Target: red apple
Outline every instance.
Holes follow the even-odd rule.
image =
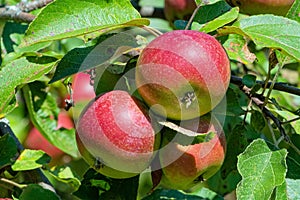
[[[195,0],[165,0],[164,12],[165,14],[166,19],[172,24],[174,20],[183,19],[188,20],[191,15],[196,8],[197,6],[195,2]]]
[[[222,127],[221,126],[217,119],[211,116],[204,116],[199,119],[195,119],[181,122],[181,127],[200,133],[214,132],[216,134],[212,139],[207,142],[191,145],[184,146],[180,144],[175,139],[172,140],[168,137],[164,137],[164,133],[162,131],[163,141],[163,148],[160,149],[159,154],[160,161],[163,173],[161,181],[162,186],[173,189],[177,189],[186,190],[196,185],[199,181],[208,179],[219,170],[225,158],[226,142]]]
[[[272,14],[281,15],[285,16],[292,5],[294,1],[295,0],[226,0],[229,4],[233,6],[237,6],[240,8],[240,12],[243,13],[252,15],[259,14]]]
[[[155,139],[157,135],[152,127],[150,120],[145,108],[136,98],[130,96],[130,94],[124,91],[114,90],[101,95],[89,104],[82,113],[77,124],[77,137],[79,149],[83,157],[87,160],[89,164],[95,165],[99,172],[107,176],[115,178],[125,178],[134,176],[146,169],[149,165],[155,154],[154,152],[157,147],[159,140]]]
[[[72,110],[74,121],[77,121],[80,114],[86,105],[96,96],[94,91],[94,87],[90,84],[90,75],[86,73],[80,72],[75,75],[74,75],[72,84],[73,94],[74,105],[75,105]]]
[[[63,155],[65,155],[65,153],[53,145],[34,127],[30,130],[30,131],[24,143],[25,147],[32,149],[38,150],[42,150],[46,153],[52,158],[51,163],[57,163],[61,160]],[[72,119],[70,117],[67,112],[60,112],[58,116],[58,120],[57,129],[62,128],[70,129],[75,127]]]
[[[196,31],[188,30],[178,30],[163,34],[152,41],[146,47],[141,53],[137,62],[136,73],[136,83],[138,91],[145,101],[149,106],[160,105],[152,108],[154,112],[172,119],[180,120],[181,119],[185,120],[195,118],[210,112],[224,97],[230,81],[230,63],[225,51],[219,42],[213,37],[207,34]]]
[[[95,97],[94,87],[90,84],[90,75],[86,73],[80,72],[75,75],[74,76],[72,85],[73,91],[73,98],[74,102],[81,101],[89,101]]]

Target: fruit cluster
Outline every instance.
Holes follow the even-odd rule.
[[[216,118],[210,113],[221,101],[224,97],[229,84],[230,74],[230,63],[225,51],[219,42],[213,37],[207,34],[196,31],[186,30],[179,30],[166,33],[156,38],[145,47],[139,56],[135,70],[135,81],[140,98],[130,95],[127,91],[113,90],[100,95],[90,102],[82,112],[77,124],[77,137],[78,149],[87,162],[101,173],[112,178],[127,178],[137,175],[153,164],[154,157],[158,156],[161,169],[157,168],[151,170],[162,170],[160,181],[163,186],[176,189],[188,189],[200,180],[207,179],[217,172],[222,164],[225,156],[226,142],[222,127]],[[204,133],[214,133],[213,138],[206,142],[193,144],[193,137],[188,137],[192,140],[181,143],[185,135],[167,127],[160,128],[158,121],[163,119],[172,120],[177,127],[197,136]]]

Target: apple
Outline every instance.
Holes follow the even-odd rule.
[[[196,8],[197,6],[195,2],[195,0],[165,0],[164,12],[165,14],[166,19],[172,24],[174,20],[185,19],[183,20],[188,20],[191,15]]]
[[[205,33],[191,30],[176,30],[162,35],[150,42],[142,51],[138,59],[136,69],[136,84],[138,92],[155,113],[176,120],[186,120],[198,117],[211,111],[224,97],[230,81],[230,63],[227,54],[219,42],[213,37]]]
[[[30,130],[30,131],[23,145],[27,148],[37,150],[42,150],[46,153],[52,158],[51,161],[50,165],[60,163],[60,162],[65,154],[65,153],[53,145],[34,127]],[[69,113],[62,111],[64,112],[60,112],[58,116],[58,120],[57,129],[62,128],[70,129],[75,127],[73,121],[68,114]]]
[[[262,14],[272,14],[285,16],[290,8],[294,2],[294,0],[225,0],[232,6],[237,6],[240,8],[240,12],[243,13],[251,15]]]
[[[151,161],[155,155],[155,151],[158,147],[160,140],[156,138],[160,135],[155,133],[146,109],[140,101],[125,91],[117,90],[113,90],[97,97],[94,101],[91,101],[81,114],[77,126],[77,140],[79,150],[84,158],[101,173],[106,176],[114,178],[126,178],[134,176],[140,173],[150,165]]]
[[[74,106],[72,110],[74,121],[77,121],[79,116],[81,112],[84,108],[96,95],[94,91],[94,87],[90,84],[90,75],[86,73],[80,72],[73,76],[73,80],[72,85],[73,95],[72,97],[74,102]]]
[[[161,180],[161,186],[171,189],[186,190],[194,186],[201,181],[209,178],[219,170],[225,158],[226,144],[226,139],[222,127],[216,118],[210,115],[206,115],[198,119],[194,119],[186,121],[182,121],[180,125],[184,128],[201,134],[202,133],[214,132],[215,134],[213,138],[207,142],[190,145],[180,144],[181,139],[170,139],[169,137],[165,137],[165,132],[161,133],[163,138],[162,147],[159,152],[159,157],[163,173]]]

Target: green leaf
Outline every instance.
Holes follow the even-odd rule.
[[[256,58],[255,54],[251,53],[249,50],[246,39],[243,36],[235,34],[230,34],[228,38],[224,44],[223,45],[230,59],[233,60],[240,62],[247,65],[254,62]]]
[[[200,24],[204,24],[211,21],[225,13],[229,11],[232,8],[224,1],[218,1],[218,2],[211,4],[202,6],[197,13],[193,21],[198,23]]]
[[[42,167],[44,165],[50,162],[51,158],[51,157],[44,152],[40,150],[35,150],[25,149],[20,155],[18,159],[16,161],[12,166],[12,169],[15,171],[21,171],[30,170]]]
[[[5,134],[4,136],[0,137],[0,169],[5,166],[12,164],[15,161],[16,157],[18,154],[17,146],[14,140],[9,134]],[[2,124],[4,123],[0,122],[2,126]]]
[[[296,119],[300,116],[294,114],[291,112],[282,110],[270,109],[271,111],[276,113],[282,117],[287,121],[295,119]],[[293,121],[289,123],[293,128],[297,134],[300,134],[300,121],[299,119],[294,121]]]
[[[76,177],[75,176],[70,167],[57,167],[57,168],[49,170],[44,172],[47,177],[57,191],[60,191],[66,193],[72,193],[76,191],[77,191],[80,186],[81,183],[79,179]]]
[[[58,114],[60,110],[57,106],[56,100],[51,93],[45,91],[47,87],[45,83],[37,81],[29,84],[23,87],[23,92],[28,111],[31,119],[34,125],[39,131],[49,142],[63,151],[68,154],[74,157],[78,157],[78,153],[75,136],[75,129],[65,129],[63,128],[57,129],[57,120]]]
[[[115,179],[109,178],[104,176],[92,169],[89,169],[85,174],[80,187],[74,194],[81,199],[116,199],[129,200],[136,199],[139,179],[139,175],[134,177],[125,179]]]
[[[286,16],[287,17],[296,21],[300,22],[300,14],[299,16],[300,10],[300,2],[299,0],[295,0],[292,6],[289,10]]]
[[[230,135],[227,138],[227,148],[224,162],[221,168],[222,177],[227,177],[232,171],[237,170],[237,160],[238,162],[237,156],[245,150],[249,143],[247,140],[246,135],[248,130],[244,124],[237,124],[231,131]]]
[[[46,189],[39,185],[35,184],[30,184],[24,189],[19,198],[19,200],[31,200],[35,199],[52,200],[59,200],[60,198],[52,191],[48,189]]]
[[[256,132],[260,132],[264,128],[266,123],[265,124],[265,119],[262,113],[256,110],[254,110],[251,115],[250,121],[251,125],[254,129]]]
[[[124,32],[113,35],[103,35],[100,39],[100,43],[94,46],[83,48],[76,48],[67,53],[60,62],[59,62],[54,75],[50,83],[52,83],[56,81],[71,75],[79,72],[97,67],[106,67],[111,64],[111,62],[120,57],[123,56],[123,53],[131,49],[139,46],[137,39],[131,34]]]
[[[279,186],[284,182],[287,168],[285,159],[287,154],[286,149],[275,151],[271,151],[268,147],[264,140],[258,139],[252,142],[246,149],[243,153],[238,156],[238,170],[242,177],[242,181],[238,184],[237,191],[237,199],[253,199],[266,200],[270,199],[274,189]]]
[[[57,0],[50,4],[41,11],[36,18],[30,25],[20,46],[28,46],[37,43],[56,40],[78,36],[98,31],[100,33],[108,32],[108,31],[119,28],[123,28],[133,26],[149,25],[149,20],[140,18],[139,14],[131,4],[129,0],[112,0],[108,1],[90,0]]]
[[[219,114],[224,114],[228,116],[237,116],[241,115],[245,113],[241,107],[239,100],[239,94],[244,95],[244,94],[239,92],[242,92],[232,84],[230,84],[228,90],[227,88],[226,97],[226,102],[227,104],[226,113],[216,113]],[[217,110],[219,109],[214,109]]]
[[[287,192],[288,199],[300,199],[299,187],[300,183],[300,179],[295,180],[293,179],[287,179],[286,178]]]
[[[168,200],[177,199],[194,200],[205,200],[208,198],[198,197],[200,196],[186,194],[177,190],[171,190],[161,189],[157,189],[148,196],[142,199],[145,200]]]
[[[275,200],[286,200],[288,199],[286,189],[286,182],[285,180],[282,184],[276,187]]]
[[[223,26],[237,19],[239,12],[239,11],[238,7],[234,7],[236,8],[233,8],[229,11],[222,15],[210,21],[202,26],[201,27],[199,30],[199,31],[207,33],[214,31]]]
[[[251,88],[255,85],[256,81],[256,76],[251,74],[246,74],[248,75],[243,76],[242,83],[249,88]]]
[[[266,14],[268,15],[256,15],[244,18],[236,22],[231,26],[226,26],[223,28],[218,30],[219,34],[228,34],[232,33],[244,35],[248,37],[253,40],[256,45],[263,47],[273,48],[282,50],[293,57],[299,61],[300,59],[300,49],[299,45],[300,37],[300,23],[297,22],[284,17],[272,15]]]
[[[23,57],[16,60],[2,67],[0,73],[0,116],[8,113],[14,108],[8,107],[13,100],[14,102],[15,89],[19,86],[33,81],[38,79],[42,76],[50,71],[55,64],[52,60],[52,62],[43,64],[35,62],[29,61],[27,58]]]

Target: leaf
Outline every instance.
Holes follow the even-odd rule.
[[[44,172],[47,177],[57,191],[60,191],[66,193],[72,193],[76,191],[77,191],[80,186],[81,183],[79,179],[76,177],[75,176],[70,167],[64,167],[66,166],[62,167],[58,167],[54,169],[49,170]]]
[[[300,14],[299,16],[300,10],[300,2],[299,0],[295,0],[292,6],[289,10],[286,16],[287,17],[296,21],[300,22]]]
[[[255,84],[256,82],[256,76],[251,74],[246,74],[248,75],[243,76],[242,83],[248,87],[248,88],[252,88]]]
[[[177,199],[194,200],[205,200],[208,198],[198,197],[200,196],[186,194],[182,192],[175,190],[159,189],[157,189],[148,196],[142,199],[145,200],[167,200]]]
[[[264,47],[280,49],[293,57],[299,61],[300,59],[300,23],[297,22],[284,17],[267,14],[268,15],[255,15],[241,19],[236,22],[231,26],[226,26],[222,29],[218,29],[219,34],[224,35],[232,33],[246,36],[253,40],[255,44]]]
[[[224,1],[219,1],[212,4],[202,6],[199,10],[195,16],[193,21],[198,23],[200,24],[204,24],[211,21],[225,13],[229,11],[232,8]]]
[[[300,116],[294,114],[291,112],[282,110],[270,109],[271,111],[276,113],[282,117],[287,121],[295,119],[296,119]],[[297,134],[300,134],[300,119],[293,121],[289,123],[293,128]]]
[[[56,99],[48,92],[46,92],[46,87],[45,83],[41,82],[33,82],[23,87],[23,92],[27,108],[31,119],[34,125],[39,131],[49,142],[63,151],[68,154],[74,157],[78,157],[78,153],[75,136],[75,129],[66,129],[62,128],[57,130],[57,120],[58,114],[60,110],[57,106]]]
[[[91,69],[97,67],[106,67],[115,59],[123,55],[123,53],[131,49],[139,46],[137,39],[131,34],[124,32],[113,35],[102,35],[100,43],[94,46],[83,48],[76,48],[68,52],[58,64],[54,75],[50,83],[52,83],[56,81],[71,75],[82,71]]]
[[[52,191],[48,189],[46,189],[39,185],[35,184],[29,184],[23,191],[20,196],[19,199],[20,200],[31,200],[35,199],[52,200],[59,200],[60,198]]]
[[[286,189],[286,182],[285,180],[282,184],[276,187],[276,191],[275,193],[276,197],[275,200],[286,200],[288,199]]]
[[[36,80],[42,76],[50,71],[55,64],[53,61],[48,63],[43,64],[29,61],[27,58],[23,57],[16,60],[0,68],[0,89],[1,87],[0,94],[0,115],[2,114],[4,115],[8,113],[14,108],[8,107],[13,100],[14,102],[15,89],[19,86]]]
[[[253,199],[266,200],[270,199],[272,193],[275,188],[283,183],[285,179],[286,170],[287,168],[285,159],[287,154],[286,149],[275,151],[271,151],[268,147],[264,140],[258,139],[252,142],[246,149],[243,153],[238,156],[238,170],[242,177],[242,181],[238,184],[237,191],[237,199]]]
[[[16,158],[16,157],[18,154],[17,146],[14,140],[9,134],[5,134],[4,136],[0,137],[0,170],[3,166],[4,167],[13,163]],[[3,122],[0,122],[2,127]]]
[[[44,165],[50,162],[51,158],[51,157],[44,152],[40,150],[35,150],[25,149],[20,155],[18,159],[16,161],[12,166],[12,169],[15,171],[21,171],[30,170],[42,167]]]
[[[247,65],[254,62],[256,58],[255,54],[254,54],[250,52],[248,47],[247,42],[243,36],[235,34],[230,34],[228,37],[228,38],[224,44],[223,45],[230,59],[233,60],[240,62]]]
[[[254,110],[251,115],[250,121],[251,125],[254,129],[257,133],[258,132],[262,131],[266,124],[265,121],[265,119],[262,113],[256,110]]]
[[[199,30],[199,31],[207,33],[209,33],[216,30],[221,27],[237,19],[239,12],[239,11],[238,7],[234,7],[236,8],[233,8],[229,11],[222,15],[208,22],[202,26],[201,27]]]
[[[134,177],[125,179],[115,179],[109,178],[104,176],[92,169],[89,169],[85,174],[80,187],[74,194],[81,199],[85,200],[94,199],[116,199],[129,200],[136,199],[139,179],[139,175]]]
[[[293,179],[287,179],[286,178],[287,192],[288,199],[300,199],[299,187],[300,183],[300,179],[295,180]]]
[[[247,140],[246,135],[247,129],[245,125],[241,124],[237,124],[232,130],[230,134],[227,138],[227,148],[224,162],[221,168],[221,177],[226,178],[232,171],[237,170],[237,156],[244,151],[249,144]]]
[[[28,46],[37,43],[56,40],[78,36],[98,31],[100,33],[108,32],[108,31],[119,28],[123,28],[133,26],[149,25],[149,20],[140,18],[139,13],[132,6],[129,0],[112,0],[108,1],[88,0],[57,0],[50,4],[41,11],[36,18],[30,25],[20,46]]]
[[[229,87],[226,92],[226,102],[227,106],[226,109],[226,113],[218,113],[216,114],[221,114],[229,116],[237,116],[241,115],[245,113],[241,107],[239,100],[238,94],[239,95],[241,94],[239,89],[234,87],[237,87],[232,84],[230,84]],[[215,109],[216,111],[221,109]],[[244,95],[243,93],[242,95]],[[224,110],[223,108],[222,110]]]

